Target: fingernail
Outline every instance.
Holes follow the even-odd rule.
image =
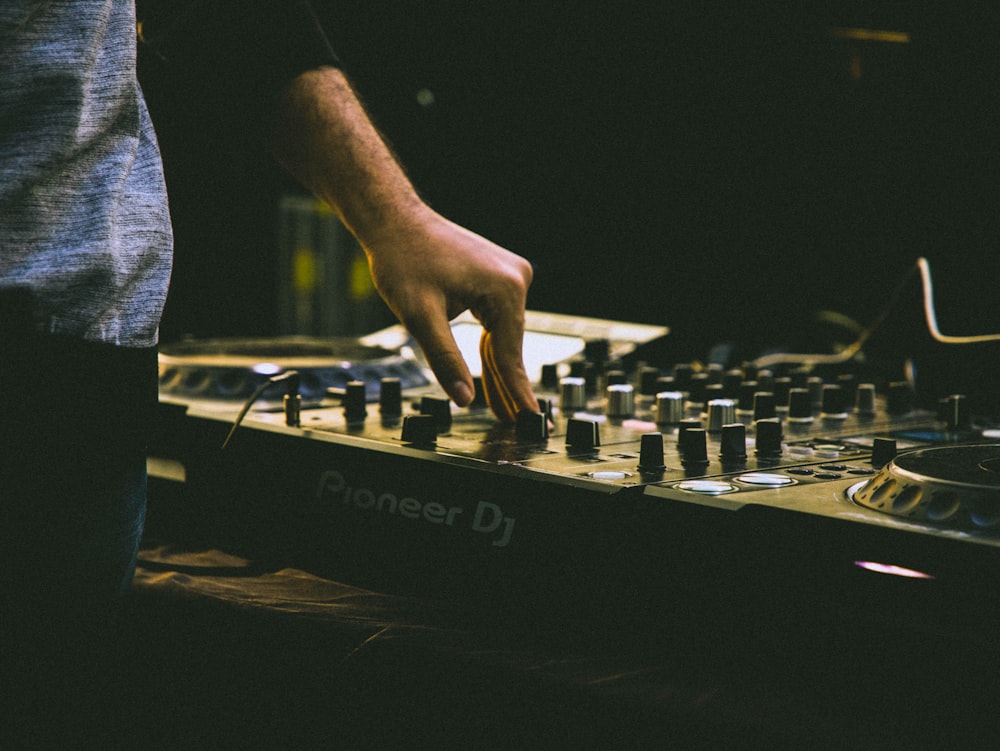
[[[465,382],[460,381],[452,384],[450,391],[452,398],[458,406],[463,407],[467,406],[473,400],[473,392]]]

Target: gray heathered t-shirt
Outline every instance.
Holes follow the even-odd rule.
[[[172,240],[161,162],[150,120],[136,79],[136,33],[134,0],[0,0],[0,288],[30,292],[34,324],[39,331],[132,347],[154,346],[169,279]]]

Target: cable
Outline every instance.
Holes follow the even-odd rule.
[[[766,367],[777,364],[790,363],[809,365],[838,364],[849,361],[863,346],[872,335],[881,325],[895,306],[899,297],[912,275],[919,270],[921,276],[924,313],[929,332],[933,339],[943,344],[967,344],[1000,341],[1000,334],[990,334],[967,336],[953,336],[941,334],[937,324],[933,296],[933,286],[929,264],[926,258],[919,257],[915,265],[907,272],[891,294],[888,301],[874,321],[861,331],[855,341],[839,353],[831,354],[810,354],[776,353],[757,358],[753,363],[758,367]]]
[[[253,405],[263,394],[267,389],[276,384],[288,380],[292,381],[290,385],[294,385],[294,390],[298,391],[298,385],[299,373],[293,369],[269,378],[257,387],[244,404],[234,423],[222,444],[220,449],[225,449],[229,443],[235,432]]]
[[[753,361],[755,365],[762,368],[777,364],[788,363],[807,365],[816,365],[839,364],[848,361],[856,355],[867,341],[881,325],[895,306],[898,299],[910,278],[915,273],[916,268],[912,267],[897,285],[875,320],[866,327],[862,329],[855,341],[840,352],[832,354],[809,354],[775,353],[763,356]]]
[[[937,341],[947,344],[969,344],[996,341],[1000,341],[1000,334],[989,334],[966,336],[953,336],[941,334],[937,324],[933,299],[933,286],[929,264],[926,259],[921,257],[917,259],[917,266],[921,272],[925,316],[930,335]]]

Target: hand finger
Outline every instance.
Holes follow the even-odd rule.
[[[452,333],[449,321],[443,312],[435,316],[434,310],[425,311],[420,317],[406,322],[406,326],[419,345],[430,367],[439,383],[453,401],[461,407],[467,406],[474,398],[473,380]]]

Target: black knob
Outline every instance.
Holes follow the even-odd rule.
[[[778,409],[783,409],[788,407],[789,393],[792,387],[791,377],[779,377],[774,379],[773,391],[775,398],[775,404]]]
[[[516,414],[515,431],[516,435],[519,440],[530,442],[539,442],[547,440],[549,435],[548,428],[548,418],[544,412],[535,412],[527,410],[521,410]]]
[[[774,458],[780,456],[782,452],[782,442],[783,436],[781,423],[776,419],[767,419],[755,422],[756,438],[756,447],[755,452],[758,457],[765,458]]]
[[[770,392],[759,391],[754,394],[753,407],[754,420],[770,419],[776,417],[776,406],[774,394]]]
[[[665,469],[664,458],[664,445],[662,433],[648,433],[641,436],[640,451],[640,456],[638,468],[642,471],[651,472],[660,471]]]
[[[849,373],[844,373],[837,376],[837,384],[843,389],[845,396],[845,404],[848,409],[856,402],[856,393],[858,385],[856,375]]]
[[[448,432],[451,428],[452,421],[450,400],[445,397],[424,396],[421,400],[419,412],[423,415],[433,416],[438,433],[443,433]]]
[[[823,385],[821,401],[821,410],[820,417],[827,419],[844,419],[848,416],[847,411],[847,395],[843,388],[839,385],[831,384]]]
[[[626,372],[622,370],[610,370],[605,373],[605,386],[613,385],[628,384],[628,377]]]
[[[567,423],[566,434],[566,445],[574,449],[589,450],[600,445],[599,427],[597,422],[590,420],[578,418],[570,418]]]
[[[402,415],[402,385],[399,378],[391,378],[387,377],[380,380],[379,404],[380,414],[387,418],[398,417]]]
[[[765,369],[758,370],[757,379],[758,387],[759,391],[769,392],[773,392],[774,388],[774,382],[775,378],[773,372]]]
[[[800,422],[808,422],[813,420],[813,416],[811,398],[808,390],[804,388],[793,388],[789,390],[788,413],[788,417],[789,421]]]
[[[556,364],[543,364],[540,376],[540,385],[547,390],[555,390],[558,386],[558,369]]]
[[[365,383],[361,381],[351,381],[346,384],[343,400],[344,412],[345,419],[349,423],[354,423],[363,421],[367,415],[366,405],[367,403],[367,396]]]
[[[639,373],[639,377],[640,393],[645,396],[651,396],[664,389],[660,389],[657,382],[661,374],[658,368],[648,366],[642,368]]]
[[[743,380],[743,374],[741,369],[732,369],[724,373],[722,381],[723,389],[725,398],[738,399],[740,386]]]
[[[610,340],[603,338],[587,340],[584,344],[584,358],[589,362],[601,364],[607,362],[610,356]]]
[[[683,392],[689,392],[691,379],[694,373],[693,366],[685,363],[675,364],[673,369],[674,389]]]
[[[683,439],[679,443],[679,450],[681,454],[681,462],[685,467],[702,466],[708,464],[707,449],[707,430],[692,427],[682,432]]]
[[[401,437],[403,442],[414,444],[420,446],[433,446],[437,436],[437,428],[435,418],[431,415],[422,414],[418,415],[409,415],[404,418]]]
[[[689,384],[688,390],[689,394],[688,401],[693,404],[703,405],[706,401],[706,391],[708,384],[708,374],[703,372],[692,374]]]
[[[897,445],[895,439],[885,438],[875,438],[873,442],[871,462],[874,468],[879,469],[894,459],[897,453]]]
[[[812,405],[816,406],[820,406],[822,402],[822,395],[824,383],[821,377],[817,376],[810,376],[807,380],[806,384]]]
[[[683,443],[685,439],[684,435],[686,431],[693,429],[702,429],[702,424],[700,420],[696,418],[684,418],[678,423],[677,440],[678,447],[683,453]]]
[[[754,408],[754,397],[758,390],[756,381],[744,381],[739,385],[738,400],[738,410],[742,412],[752,413]]]
[[[868,383],[858,384],[856,391],[856,404],[855,409],[858,415],[864,417],[871,417],[875,415],[876,411],[876,392],[874,384]]]
[[[553,421],[553,404],[551,399],[543,398],[538,398],[539,411],[543,413],[548,421]]]
[[[731,423],[722,426],[722,432],[720,442],[720,459],[725,463],[738,463],[743,462],[747,459],[746,446],[746,436],[745,425],[741,423]]]

